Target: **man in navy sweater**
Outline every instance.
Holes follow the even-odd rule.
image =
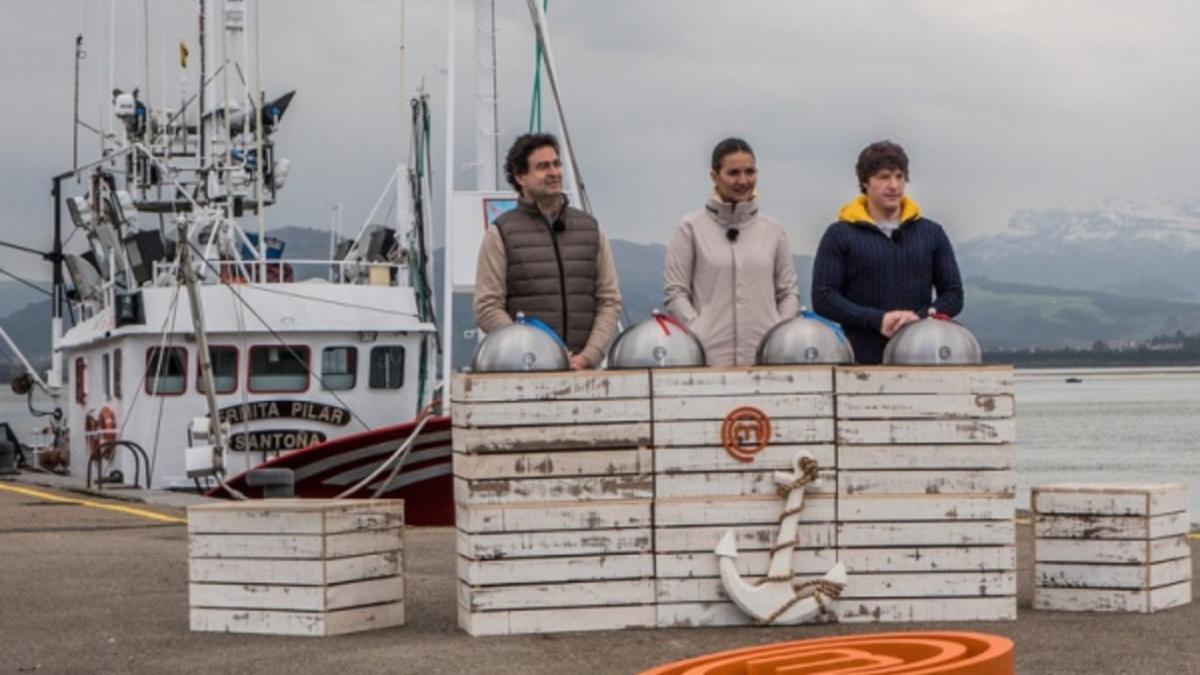
[[[940,224],[921,216],[917,203],[905,195],[908,172],[908,158],[902,147],[886,140],[868,145],[860,154],[855,169],[862,194],[841,208],[837,220],[827,228],[819,245],[813,267],[812,295],[814,311],[841,324],[854,349],[858,364],[880,364],[886,341],[902,327],[928,315],[931,310],[951,316],[957,315],[963,308],[963,288],[952,245]]]

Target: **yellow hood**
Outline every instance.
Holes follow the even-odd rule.
[[[865,195],[859,195],[840,208],[838,215],[838,220],[846,222],[864,224],[875,224],[867,211],[867,199]],[[918,204],[908,196],[902,197],[900,222],[904,223],[919,217],[920,213]]]

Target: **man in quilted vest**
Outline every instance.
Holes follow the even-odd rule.
[[[557,333],[569,349],[571,366],[577,370],[597,367],[601,363],[617,326],[622,302],[609,242],[592,216],[569,205],[563,191],[563,180],[558,141],[552,134],[522,134],[509,150],[505,165],[506,180],[521,194],[517,208],[498,216],[486,232],[477,263],[474,305],[476,324],[487,333],[512,323],[517,312],[542,321]]]

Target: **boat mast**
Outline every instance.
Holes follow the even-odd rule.
[[[476,191],[494,191],[498,189],[499,127],[498,72],[494,0],[474,0],[475,98],[476,108],[475,112],[476,130],[475,149]]]
[[[452,240],[452,218],[454,198],[455,151],[454,138],[455,116],[455,98],[456,4],[455,0],[447,0],[447,15],[446,66],[447,72],[446,93],[447,99],[445,128],[446,132],[444,172],[443,275],[443,313],[444,336],[442,372],[443,381],[442,400],[442,414],[449,414],[452,370],[453,322],[453,289],[451,269],[454,258]]]

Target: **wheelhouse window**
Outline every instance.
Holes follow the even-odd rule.
[[[149,395],[180,395],[186,390],[186,372],[187,354],[185,349],[181,347],[169,347],[163,348],[153,347],[147,350],[146,365],[146,390]]]
[[[121,349],[115,349],[112,355],[112,380],[113,398],[118,399],[122,399],[123,358]]]
[[[236,347],[226,346],[209,346],[209,353],[213,371],[214,393],[221,394],[227,394],[236,391],[238,383],[238,351]],[[205,384],[201,366],[198,358],[197,363],[197,390],[201,393],[205,393]]]
[[[253,392],[300,392],[308,389],[310,352],[307,346],[256,346],[250,350],[249,388]]]
[[[369,387],[373,389],[399,389],[403,384],[403,379],[405,359],[405,348],[400,346],[382,346],[372,348],[370,355]]]
[[[74,365],[74,373],[75,381],[74,385],[75,395],[75,402],[79,405],[86,405],[86,360],[82,357],[76,357]]]
[[[350,346],[345,347],[327,347],[322,352],[322,362],[321,377],[324,389],[332,391],[350,390],[356,386],[357,362],[357,348]]]
[[[105,352],[102,356],[102,385],[105,401],[109,401],[113,398],[112,394],[111,377],[111,355]]]

